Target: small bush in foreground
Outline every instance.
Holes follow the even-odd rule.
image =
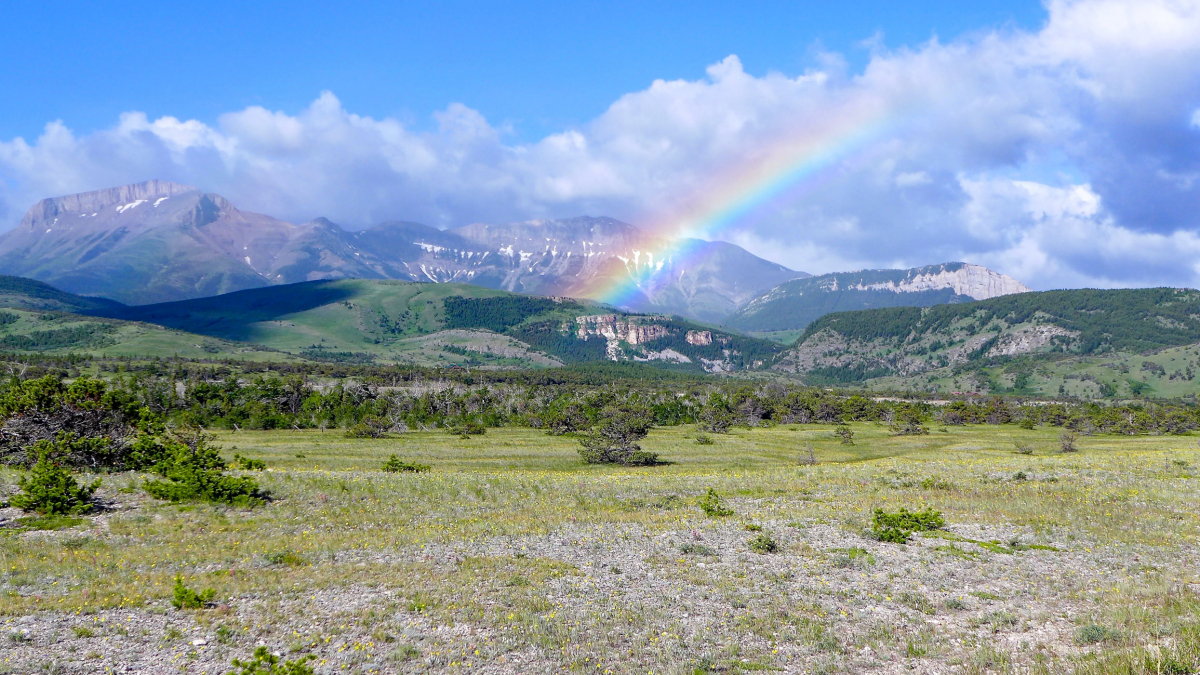
[[[18,485],[22,492],[12,497],[10,501],[13,506],[28,512],[34,512],[46,515],[71,515],[86,512],[90,507],[90,499],[100,484],[99,479],[88,485],[80,486],[72,474],[54,461],[51,457],[52,443],[48,441],[39,441],[39,459],[27,476],[23,476],[18,480]]]
[[[166,480],[147,481],[144,486],[147,492],[156,498],[171,501],[199,500],[225,503],[238,506],[256,506],[262,504],[267,496],[261,492],[256,481],[252,478],[224,475],[226,464],[216,449],[208,443],[210,436],[200,433],[182,437],[168,437],[155,442],[160,445],[156,450],[159,460],[151,469]]]
[[[1074,638],[1075,642],[1080,645],[1089,645],[1103,642],[1116,640],[1121,637],[1120,633],[1100,625],[1092,624],[1079,628],[1076,632]]]
[[[1015,442],[1015,453],[1023,455],[1030,455],[1034,454],[1034,450],[1032,444],[1024,442]]]
[[[777,552],[779,548],[778,544],[769,534],[761,533],[747,540],[748,547],[753,551],[760,554],[767,554]]]
[[[427,465],[409,462],[401,460],[394,454],[389,457],[382,467],[383,471],[391,473],[414,472],[425,472],[431,468]]]
[[[177,609],[200,609],[206,606],[212,599],[215,595],[215,590],[208,588],[198,593],[184,585],[182,577],[176,575],[173,593],[172,605]]]
[[[314,669],[306,663],[316,657],[309,654],[295,661],[289,660],[281,663],[280,658],[270,653],[266,647],[260,646],[254,651],[252,660],[246,661],[232,659],[232,665],[238,670],[230,671],[227,675],[314,675]]]
[[[679,546],[680,553],[687,555],[714,556],[717,553],[705,545],[692,542],[685,542]]]
[[[945,521],[941,513],[928,508],[922,511],[912,512],[903,507],[898,512],[888,513],[879,508],[875,509],[872,521],[872,536],[880,541],[894,543],[907,543],[912,533],[916,531],[929,531],[944,528]]]
[[[699,434],[695,439],[695,444],[700,445],[713,445],[714,443],[713,439],[709,436],[704,434]]]
[[[266,463],[260,460],[244,457],[239,454],[234,454],[234,464],[243,470],[251,470],[262,471],[266,469]]]
[[[700,498],[698,504],[702,511],[709,517],[724,517],[733,515],[734,511],[723,504],[719,495],[714,488],[709,488],[705,494]]]

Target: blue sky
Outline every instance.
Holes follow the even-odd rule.
[[[1035,287],[1200,286],[1200,0],[1025,0],[1012,2],[496,3],[92,3],[8,3],[0,43],[0,230],[14,226],[37,199],[159,178],[222,194],[240,208],[300,222],[323,215],[352,230],[388,220],[411,220],[440,227],[593,214],[730,241],[772,261],[812,273],[961,261],[986,265]],[[741,213],[714,228],[703,213]]]
[[[349,110],[375,117],[396,116],[425,126],[430,113],[456,101],[479,111],[495,124],[509,124],[517,138],[529,140],[593,119],[622,94],[644,88],[656,79],[698,78],[709,64],[736,53],[748,72],[760,75],[772,70],[794,75],[814,66],[821,51],[842,53],[852,68],[861,68],[869,52],[868,39],[894,48],[996,27],[1035,28],[1046,16],[1037,0],[998,2],[902,2],[874,0],[846,3],[807,0],[796,2],[394,2],[330,3],[278,2],[10,2],[4,12],[4,40],[0,40],[0,62],[21,66],[0,69],[0,99],[7,101],[0,123],[0,138],[35,136],[49,120],[61,119],[79,133],[106,127],[126,110],[211,121],[222,113],[251,105],[296,112],[324,90],[334,91]]]

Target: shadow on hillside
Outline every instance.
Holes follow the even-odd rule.
[[[92,311],[90,315],[156,324],[180,330],[232,340],[246,341],[254,338],[252,323],[275,320],[287,315],[309,310],[351,298],[355,294],[352,288],[337,284],[337,280],[319,280],[286,285],[244,290],[206,298]]]

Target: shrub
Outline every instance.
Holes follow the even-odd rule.
[[[140,407],[129,393],[111,390],[104,381],[82,377],[67,385],[57,376],[49,375],[39,379],[15,381],[0,389],[0,464],[30,467],[40,459],[36,446],[39,441],[60,442],[67,438],[72,440],[60,448],[64,453],[55,460],[67,467],[120,470],[141,468],[131,463],[129,440],[151,415],[148,409]]]
[[[182,437],[164,437],[157,439],[159,460],[151,469],[166,480],[147,481],[144,485],[147,492],[156,498],[172,501],[197,500],[219,502],[240,506],[258,506],[267,498],[253,478],[229,476],[223,473],[226,465],[216,449],[209,444],[210,437],[200,432]]]
[[[1015,442],[1015,450],[1016,454],[1027,455],[1032,455],[1034,451],[1032,444],[1024,442]]]
[[[1122,635],[1118,632],[1099,625],[1092,624],[1079,628],[1076,632],[1074,638],[1075,642],[1080,645],[1089,645],[1107,641],[1111,641],[1119,639]]]
[[[687,555],[714,556],[717,554],[710,548],[701,544],[690,542],[686,542],[680,545],[679,549],[682,554]]]
[[[579,452],[584,461],[589,464],[608,463],[630,466],[642,466],[659,464],[657,454],[642,450],[637,442],[646,437],[654,424],[653,412],[648,408],[635,402],[626,401],[605,406],[600,413],[598,422],[580,439],[581,447]]]
[[[704,434],[698,434],[694,442],[698,445],[712,445],[715,443],[711,437]]]
[[[215,590],[208,588],[198,593],[184,585],[183,581],[181,576],[176,576],[174,586],[172,604],[176,609],[200,609],[205,607],[212,599],[215,595]]]
[[[368,438],[372,439],[383,438],[386,434],[388,426],[386,422],[378,417],[368,416],[352,426],[348,428],[344,435],[348,438]]]
[[[905,408],[896,412],[893,422],[890,426],[890,430],[897,435],[921,435],[929,433],[924,424],[924,418],[918,410],[913,408]]]
[[[727,434],[732,426],[737,423],[737,415],[725,398],[719,395],[713,395],[698,413],[698,427],[703,431],[720,434]]]
[[[397,456],[392,454],[382,467],[383,471],[391,473],[412,472],[422,472],[430,470],[430,466],[426,465],[404,461],[400,460]]]
[[[753,551],[760,554],[774,553],[778,551],[779,547],[777,542],[767,533],[761,533],[747,540],[748,547]]]
[[[462,439],[466,439],[473,435],[482,435],[486,434],[486,427],[482,423],[472,420],[461,420],[446,428],[448,432],[453,435],[457,435]]]
[[[232,671],[227,675],[314,675],[314,669],[306,663],[316,658],[311,655],[307,655],[295,661],[291,660],[281,662],[280,658],[272,655],[264,645],[255,649],[252,660],[246,661],[233,659],[231,663],[237,670]]]
[[[264,561],[271,565],[278,565],[294,567],[299,566],[303,566],[307,564],[307,560],[301,556],[289,550],[283,550],[281,551],[274,551],[264,555]]]
[[[243,470],[251,470],[262,471],[266,469],[266,463],[260,460],[244,457],[239,454],[234,454],[234,463]]]
[[[954,484],[946,479],[936,476],[932,476],[922,480],[919,484],[922,489],[929,490],[951,490],[955,488]]]
[[[734,511],[723,504],[720,497],[714,488],[710,487],[704,495],[699,500],[698,504],[707,517],[724,517],[733,515]]]
[[[898,512],[888,513],[879,508],[875,509],[872,521],[872,536],[880,541],[895,543],[907,543],[913,531],[929,531],[943,528],[945,524],[942,514],[929,508],[922,511],[912,512],[903,507]]]
[[[1065,453],[1071,453],[1077,451],[1076,443],[1078,439],[1078,434],[1073,431],[1067,430],[1062,432],[1059,438],[1062,452]]]
[[[10,501],[13,506],[28,512],[34,512],[46,515],[69,515],[82,513],[90,508],[90,499],[100,484],[99,479],[89,485],[80,486],[72,474],[52,459],[53,444],[44,440],[38,442],[39,460],[33,467],[28,476],[23,476],[18,480],[18,485],[22,492],[12,497]]]
[[[840,439],[841,444],[846,445],[854,445],[854,439],[853,441],[854,432],[846,423],[839,423],[834,430],[834,436]]]

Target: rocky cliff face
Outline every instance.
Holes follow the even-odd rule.
[[[749,302],[725,321],[729,325],[748,331],[799,330],[827,313],[900,306],[931,306],[936,304],[966,302],[1031,291],[1019,281],[981,266],[963,263],[945,263],[904,270],[864,270],[856,272],[834,273],[786,282]]]
[[[895,293],[917,293],[947,289],[951,290],[957,295],[967,296],[975,300],[983,300],[1004,295],[1027,292],[1031,290],[1019,281],[981,266],[970,264],[954,265],[950,264],[909,270],[902,279],[870,283],[860,283],[848,285],[846,290],[873,291],[887,291]],[[833,290],[837,290],[837,278],[832,281]]]

